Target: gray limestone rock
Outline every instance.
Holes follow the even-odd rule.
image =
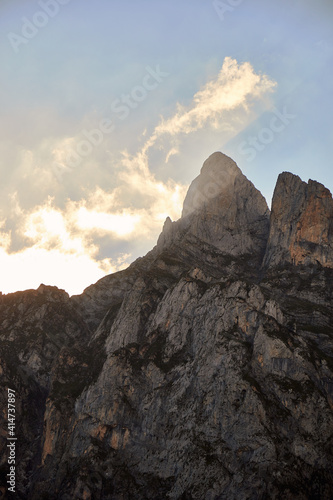
[[[298,176],[285,172],[279,175],[272,202],[272,207],[270,231],[266,253],[263,266],[276,266],[287,262],[295,264],[319,264],[326,267],[333,267],[333,202],[331,193],[320,183],[310,180],[307,185]]]
[[[234,161],[225,155],[217,152],[211,155],[205,162],[198,177],[192,183],[185,198],[182,218],[174,223],[167,219],[158,243],[158,249],[169,247],[172,242],[178,242],[189,235],[194,236],[203,243],[211,245],[217,250],[233,257],[246,257],[257,264],[261,261],[266,248],[269,229],[269,210],[263,196],[243,174]]]
[[[66,293],[43,285],[39,289],[0,297],[0,372],[3,388],[11,384],[18,394],[17,417],[20,424],[18,487],[19,497],[33,500],[48,499],[152,500],[331,499],[333,495],[333,333],[332,200],[329,191],[316,182],[305,183],[291,174],[281,174],[275,191],[271,217],[265,200],[230,158],[216,152],[206,162],[186,195],[182,219],[173,223],[168,217],[156,247],[126,270],[107,277],[92,285],[81,295],[69,298]],[[6,477],[5,417],[2,413],[0,480]],[[4,391],[0,401],[5,405]]]

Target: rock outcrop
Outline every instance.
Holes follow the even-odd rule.
[[[205,162],[198,177],[192,183],[185,198],[182,218],[173,224],[169,221],[165,226],[158,242],[158,248],[169,247],[171,242],[176,239],[183,239],[185,235],[191,235],[212,246],[227,255],[235,257],[246,256],[258,266],[262,260],[267,241],[269,229],[269,209],[263,196],[243,174],[234,161],[225,155],[217,152],[211,155]]]
[[[303,182],[298,176],[285,172],[279,175],[273,198],[269,239],[264,264],[274,266],[288,262],[296,265],[301,264],[313,264],[317,263],[325,267],[333,267],[333,202],[331,193],[320,183],[310,180],[308,184]]]
[[[49,287],[0,297],[0,373],[3,386],[16,390],[18,431],[17,480],[18,498],[37,499],[155,500],[331,499],[333,495],[333,323],[332,198],[328,190],[316,182],[303,183],[298,177],[284,173],[279,177],[270,214],[265,200],[231,159],[215,152],[205,163],[186,196],[182,218],[175,222],[167,219],[156,247],[126,270],[104,278],[80,295],[69,298],[65,292]],[[7,474],[6,413],[1,412],[1,479],[4,493]],[[2,409],[7,404],[2,390]]]

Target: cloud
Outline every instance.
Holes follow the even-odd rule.
[[[276,83],[268,78],[268,76],[255,73],[254,69],[250,63],[246,62],[242,64],[238,64],[236,60],[227,57],[224,61],[223,65],[216,79],[210,81],[199,91],[194,95],[192,105],[187,108],[178,103],[176,113],[170,118],[166,119],[162,118],[161,122],[156,128],[142,150],[142,154],[146,153],[157,141],[161,137],[167,135],[172,136],[176,136],[193,133],[203,128],[207,124],[216,129],[221,126],[221,119],[225,112],[239,108],[247,110],[253,100],[263,97],[266,93],[274,90]]]
[[[166,163],[168,163],[170,158],[173,156],[177,155],[179,154],[179,150],[177,148],[173,147],[174,148],[171,148],[166,157]]]
[[[124,212],[115,214],[95,211],[88,211],[85,207],[81,207],[77,214],[78,227],[83,231],[92,230],[103,232],[114,232],[119,237],[125,237],[132,234],[134,232],[135,228],[141,221],[141,216],[134,213],[128,213]]]
[[[64,288],[71,294],[81,293],[86,286],[109,273],[115,272],[128,266],[130,254],[121,254],[114,259],[108,258],[104,259],[98,258],[99,247],[93,243],[89,230],[81,230],[79,222],[80,209],[76,210],[71,201],[63,211],[53,206],[53,199],[49,198],[45,204],[37,207],[29,213],[25,213],[16,206],[16,210],[20,217],[20,223],[17,230],[21,233],[22,240],[30,242],[20,251],[11,252],[11,232],[1,231],[6,223],[2,221],[0,228],[0,265],[1,287],[3,292],[8,293],[27,288],[36,288],[42,282]]]
[[[257,73],[248,61],[239,65],[235,59],[226,58],[216,78],[208,82],[193,96],[192,103],[187,107],[178,103],[174,114],[168,118],[161,117],[160,121],[135,155],[131,155],[126,151],[122,152],[121,170],[119,177],[122,187],[126,186],[124,193],[128,192],[134,194],[133,199],[140,200],[138,193],[144,193],[146,202],[149,203],[152,220],[156,219],[157,213],[162,220],[162,214],[169,215],[172,219],[176,219],[180,216],[182,204],[188,186],[178,183],[164,175],[164,181],[158,181],[152,171],[158,164],[160,174],[174,157],[180,157],[183,139],[192,136],[195,145],[197,133],[205,134],[210,129],[227,132],[225,136],[239,133],[240,129],[245,127],[249,119],[251,107],[257,102],[266,100],[266,96],[274,90],[277,84],[265,75]]]
[[[0,289],[7,293],[18,289],[36,287],[42,282],[56,285],[72,294],[81,292],[84,288],[104,275],[125,268],[133,256],[137,257],[139,252],[146,252],[154,243],[168,215],[174,220],[180,217],[183,201],[188,187],[187,183],[174,180],[171,174],[176,163],[184,161],[184,138],[192,140],[192,148],[198,145],[197,134],[201,133],[204,137],[213,130],[230,134],[236,133],[247,124],[243,114],[248,115],[255,102],[262,102],[276,85],[265,75],[257,74],[249,63],[238,64],[234,59],[226,58],[216,78],[208,82],[193,97],[192,103],[188,107],[178,104],[173,115],[167,118],[162,117],[150,135],[147,131],[138,137],[142,144],[133,156],[126,150],[113,157],[112,164],[100,162],[104,150],[110,147],[111,135],[102,148],[92,148],[91,156],[87,155],[79,166],[73,167],[59,179],[55,179],[56,165],[63,172],[69,152],[77,149],[77,145],[82,139],[81,135],[55,138],[46,137],[35,150],[24,150],[14,176],[17,194],[12,196],[0,226]]]
[[[66,290],[70,294],[75,294],[82,293],[83,289],[106,274],[112,273],[128,266],[125,255],[123,265],[120,256],[115,262],[108,258],[98,262],[88,253],[69,254],[57,249],[48,249],[35,246],[14,254],[8,254],[5,247],[0,246],[0,252],[1,288],[4,293],[10,293],[21,290],[36,288],[42,283],[54,285]]]
[[[140,208],[121,208],[124,194],[121,187],[109,193],[99,188],[78,201],[68,200],[63,209],[56,207],[54,198],[50,197],[44,203],[29,210],[23,210],[15,196],[13,198],[13,218],[16,226],[11,230],[5,230],[6,223],[4,219],[0,226],[0,274],[1,278],[0,289],[6,294],[20,289],[35,288],[42,282],[64,288],[71,294],[81,293],[85,287],[103,276],[123,269],[129,265],[131,254],[119,251],[114,258],[101,258],[102,242],[97,245],[97,240],[107,236],[108,248],[117,241],[123,244],[126,240],[133,243],[142,238],[152,239],[159,230],[168,214],[180,211],[185,189],[171,182],[167,185],[153,180],[153,175],[147,184],[140,177],[131,179],[127,186],[136,196],[140,195],[144,198],[148,194],[151,205]],[[12,251],[12,239],[14,235],[24,248]]]

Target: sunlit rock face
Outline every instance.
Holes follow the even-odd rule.
[[[108,499],[112,500],[219,499],[331,499],[333,495],[333,332],[332,199],[328,190],[311,180],[308,185],[290,173],[279,176],[270,215],[265,200],[232,160],[221,153],[214,153],[206,162],[186,195],[182,218],[174,223],[168,218],[155,248],[124,271],[106,277],[71,299],[66,293],[51,286],[0,297],[0,374],[3,386],[17,390],[18,451],[17,489],[21,499]],[[6,483],[6,415],[2,412],[1,453],[1,485]],[[2,409],[6,406],[6,392],[1,392]]]
[[[265,265],[277,265],[289,262],[296,265],[303,264],[318,263],[326,267],[333,267],[333,202],[331,192],[321,184],[311,180],[306,184],[298,176],[285,172],[279,175],[273,198],[270,231],[267,252],[265,258]]]

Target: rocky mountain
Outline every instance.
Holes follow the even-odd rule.
[[[1,496],[11,498],[7,491],[7,388],[15,389],[17,437],[16,456],[16,499],[59,499],[162,500],[333,499],[333,203],[330,191],[315,181],[304,182],[288,172],[279,175],[270,212],[263,197],[232,160],[221,153],[214,153],[204,164],[199,176],[194,180],[185,199],[182,217],[176,223],[167,218],[155,248],[124,271],[103,278],[78,296],[69,297],[65,292],[49,286],[0,297],[0,324],[1,430]]]
[[[267,251],[264,264],[274,266],[288,262],[296,265],[317,263],[325,267],[333,268],[333,206],[331,193],[320,183],[310,180],[308,184],[304,182],[297,176],[284,172],[279,176],[272,204],[271,225]]]

